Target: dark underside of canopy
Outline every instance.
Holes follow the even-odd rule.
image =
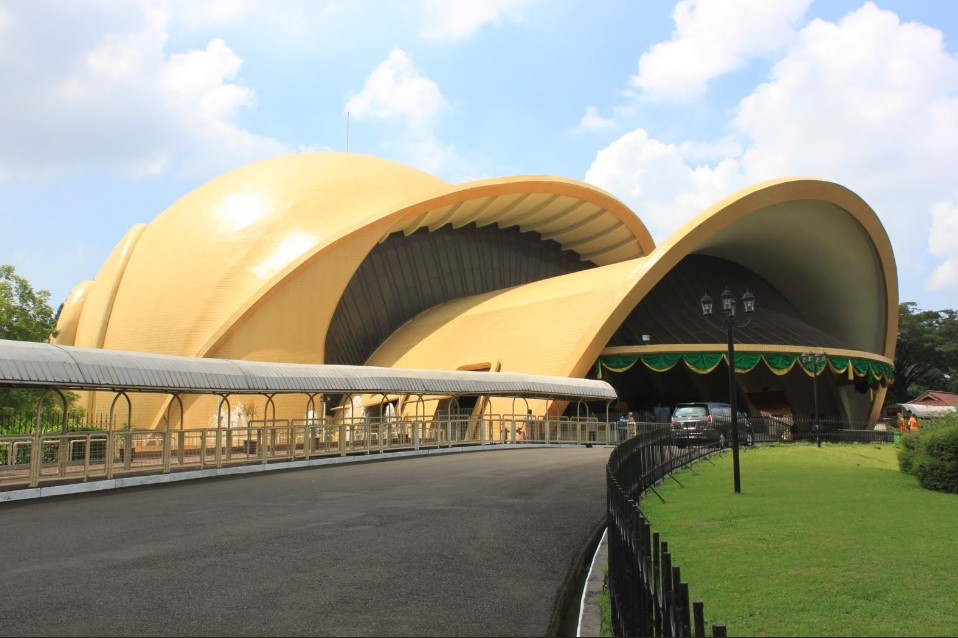
[[[399,327],[425,310],[453,299],[494,291],[595,267],[594,263],[581,260],[577,253],[563,249],[557,242],[543,239],[537,232],[522,232],[516,227],[501,229],[496,225],[477,227],[474,223],[458,228],[447,225],[433,231],[423,228],[408,236],[402,233],[393,233],[372,250],[351,279],[339,302],[331,322],[325,346],[325,363],[360,365]]]
[[[738,299],[738,326],[748,321],[747,326],[735,328],[736,344],[761,344],[807,346],[828,349],[850,349],[850,345],[838,338],[807,323],[797,308],[779,291],[760,275],[730,261],[713,257],[693,254],[686,257],[664,277],[630,314],[609,342],[609,346],[724,343],[727,338],[724,313],[720,309],[719,294],[729,287]],[[749,317],[742,313],[740,299],[747,289],[756,296],[756,310]],[[703,317],[699,301],[706,292],[715,299],[716,311],[712,318]],[[650,336],[646,345],[643,335]]]

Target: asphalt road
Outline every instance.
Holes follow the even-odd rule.
[[[557,596],[575,560],[604,516],[604,470],[610,450],[521,448],[272,472],[0,505],[0,635],[546,635],[553,617]]]

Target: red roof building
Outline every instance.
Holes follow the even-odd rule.
[[[958,394],[944,391],[932,390],[925,392],[908,403],[913,404],[932,406],[950,406],[958,408]]]

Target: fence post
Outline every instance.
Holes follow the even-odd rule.
[[[700,601],[694,601],[693,605],[694,627],[694,634],[695,638],[705,638],[704,602]]]

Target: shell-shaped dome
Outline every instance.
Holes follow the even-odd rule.
[[[77,345],[201,356],[201,348],[232,315],[270,287],[270,283],[303,258],[383,215],[450,189],[444,180],[394,162],[360,155],[336,153],[305,153],[266,160],[234,171],[201,186],[172,205],[144,229],[120,276],[108,317],[76,335]],[[97,327],[107,327],[98,340]]]

